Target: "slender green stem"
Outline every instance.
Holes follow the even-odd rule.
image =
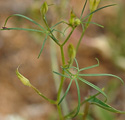
[[[62,66],[66,65],[65,64],[65,59],[63,47],[65,44],[69,39],[74,30],[74,27],[72,30],[62,45],[60,45],[61,56],[62,60]],[[63,76],[61,78],[61,80],[60,85],[58,91],[57,98],[57,102],[61,101],[60,100],[60,98],[62,90],[65,77]],[[59,105],[57,105],[59,115],[61,120],[65,119],[62,117],[61,118],[62,114],[61,109]],[[65,73],[64,69],[63,71],[62,69],[62,74],[64,75]]]
[[[57,98],[58,103],[59,102],[62,89],[64,81],[65,76],[64,78],[62,75],[61,80],[61,82],[59,88]],[[61,54],[62,60],[62,64],[64,67],[65,63],[65,59],[64,55],[63,46],[60,46]],[[65,74],[65,72],[66,71],[62,70],[62,74]]]
[[[46,97],[36,88],[32,85],[31,87],[42,97],[46,100],[52,104],[56,104],[56,101],[50,99]]]
[[[62,46],[66,45],[65,44],[69,39],[73,32],[75,28],[74,26],[71,31],[64,42],[63,42]]]
[[[93,15],[94,14],[90,15],[86,24],[86,29],[88,27]]]
[[[61,53],[62,61],[63,67],[65,64],[65,60],[64,53],[63,46],[60,46]]]
[[[83,29],[85,30],[83,30],[80,38],[77,44],[76,49],[76,54],[77,52],[79,47],[82,39],[84,35],[86,28]]]
[[[62,76],[61,79],[60,85],[58,90],[57,99],[57,103],[59,103],[62,90],[65,77]],[[65,63],[65,59],[64,55],[63,46],[60,46],[61,54],[62,60],[62,64],[64,67]],[[58,111],[60,119],[60,120],[64,120],[64,118],[62,114],[62,111],[60,105],[57,104]],[[66,71],[62,70],[62,74],[65,74],[65,72]]]
[[[45,17],[44,15],[43,20],[47,28],[51,35],[48,35],[60,46],[59,42],[58,41],[53,34],[50,28],[49,27],[49,26],[45,18]]]
[[[84,110],[83,119],[84,120],[86,120],[86,118],[88,114],[90,103],[88,102],[86,102]]]
[[[60,120],[64,120],[64,117],[63,117],[60,105],[57,104],[57,108]]]
[[[93,15],[90,15],[86,24],[85,25],[84,29],[83,30],[80,38],[77,44],[76,48],[76,52],[77,52],[80,45],[82,39],[84,35],[87,28],[88,27]]]

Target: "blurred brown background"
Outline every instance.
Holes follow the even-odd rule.
[[[17,77],[15,73],[16,68],[20,65],[20,72],[31,81],[31,83],[39,89],[43,93],[49,98],[56,99],[56,91],[54,82],[51,70],[49,40],[46,44],[40,59],[36,59],[41,48],[42,43],[44,36],[33,32],[17,31],[0,31],[0,120],[55,120],[57,113],[54,106],[50,104],[37,95],[33,90],[21,84]],[[85,71],[87,73],[107,73],[114,74],[120,77],[125,80],[125,33],[125,24],[124,26],[125,16],[124,12],[125,10],[125,0],[102,0],[100,7],[108,4],[117,3],[117,6],[112,7],[104,9],[94,14],[93,21],[105,26],[102,28],[91,24],[87,30],[78,52],[77,59],[81,67],[86,67],[91,65],[96,64],[95,58],[98,58],[100,62],[100,67]],[[15,14],[22,14],[27,16],[41,23],[42,23],[39,11],[40,7],[44,0],[0,0],[0,27],[2,28],[4,24],[5,19],[10,15]],[[109,97],[108,103],[120,110],[125,110],[125,86],[120,83],[119,81],[109,77],[90,77],[86,79],[102,88],[105,87],[106,91]],[[63,14],[68,13],[65,15],[65,19],[69,18],[70,9],[74,8],[73,9],[77,16],[79,16],[81,11],[84,0],[70,0],[67,4],[68,8],[67,10],[60,7],[57,8],[63,10]],[[35,29],[35,26],[30,22],[21,18],[13,17],[8,21],[7,26],[10,27],[20,27],[27,28],[33,26]],[[69,97],[69,101],[73,101],[70,104],[77,103],[77,95],[74,83],[70,91]],[[104,114],[111,116],[108,119],[104,118],[104,120],[123,120],[125,119],[125,115],[117,114],[113,114],[109,112]],[[94,93],[93,89],[84,85],[81,85],[81,93],[83,98],[87,95]],[[49,11],[47,16],[49,21],[53,21],[57,19],[58,12],[53,11]],[[74,45],[79,37],[81,32],[81,28],[79,27],[72,36],[71,40]],[[98,108],[93,107],[92,109],[98,111],[98,112],[90,112],[93,116],[93,120],[103,120],[99,118],[104,116],[100,116],[99,112]],[[60,0],[47,0],[47,2],[51,4],[53,1],[56,6],[60,5]],[[89,12],[87,7],[84,16]],[[68,83],[65,83],[65,89]],[[63,19],[62,15],[60,19]],[[53,6],[50,8],[53,9]]]

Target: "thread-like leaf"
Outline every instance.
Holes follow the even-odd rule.
[[[83,21],[89,17],[89,16],[102,9],[116,5],[117,4],[112,4],[110,5],[104,6],[100,8],[99,8],[94,11],[90,13],[85,17],[81,20]]]
[[[45,32],[40,30],[34,29],[21,28],[3,28],[5,29],[0,29],[1,30],[22,30],[27,31],[38,32],[45,33]]]
[[[77,61],[75,57],[74,61],[75,59],[76,66],[79,71],[79,66]]]
[[[90,86],[101,93],[102,94],[104,95],[107,100],[107,96],[100,88],[93,84],[87,81],[86,80],[79,77],[77,78],[86,84]]]
[[[6,26],[7,22],[9,19],[10,18],[14,16],[16,16],[24,18],[30,21],[38,26],[45,31],[46,31],[40,24],[28,17],[20,14],[14,14],[10,16],[5,20],[4,28]]]
[[[87,2],[87,0],[86,0],[81,13],[80,18],[81,19],[86,6]]]
[[[104,26],[94,22],[84,22],[82,23],[87,23],[96,25],[100,27],[104,28]]]
[[[45,43],[47,39],[47,35],[48,36],[47,34],[44,40],[40,51],[38,57],[39,58],[43,50]]]
[[[100,66],[99,65],[99,61],[96,57],[95,59],[96,59],[98,63],[94,65],[87,67],[83,68],[79,70],[80,72],[84,70],[90,69],[96,67]]]
[[[73,80],[72,78],[68,86],[66,91],[61,99],[58,104],[59,105],[63,100],[67,94],[71,86]]]
[[[79,86],[76,78],[75,81],[77,89],[78,99],[78,104],[77,109],[75,115],[73,115],[73,118],[77,116],[80,110],[80,103],[81,105],[80,101],[81,103],[80,91]]]
[[[51,29],[52,29],[60,24],[65,23],[64,21],[61,21],[57,23],[50,28]]]
[[[107,76],[114,77],[118,79],[124,84],[124,81],[119,77],[115,75],[111,74],[107,74],[103,73],[105,74],[79,74],[79,76],[87,76],[87,77],[91,76],[95,77],[93,76]]]
[[[87,102],[94,97],[98,96],[100,93],[99,91],[98,93],[92,96],[91,96],[83,101],[84,102],[81,102],[80,106],[81,106],[85,103]],[[70,118],[72,115],[73,117],[73,115],[77,109],[76,107],[74,110],[65,116],[65,118]]]
[[[60,33],[64,36],[65,36],[63,32],[59,30],[55,29],[53,29],[52,32],[55,31]]]
[[[65,68],[61,67],[65,72],[66,73],[70,76],[71,79],[72,77],[72,75],[74,75]]]
[[[84,27],[83,22],[81,22],[82,29],[84,32]]]
[[[78,70],[78,68],[73,66],[72,66],[68,68],[70,69],[74,69]]]
[[[55,71],[52,72],[54,73],[61,76],[65,77],[70,78],[69,76],[59,73]]]
[[[63,32],[65,35],[66,30],[71,26],[67,26],[64,30]]]
[[[95,97],[91,99],[87,102],[89,102],[98,106],[102,108],[111,112],[118,113],[120,113],[125,114],[125,111],[121,111],[114,108],[107,104]]]

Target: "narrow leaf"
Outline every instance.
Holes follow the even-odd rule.
[[[84,32],[84,26],[82,22],[81,23],[82,29]]]
[[[77,89],[78,99],[78,104],[77,109],[75,115],[73,115],[73,118],[77,116],[80,110],[80,103],[81,105],[80,101],[81,103],[80,91],[79,86],[76,78],[75,81]]]
[[[61,99],[58,104],[59,105],[63,100],[67,94],[71,86],[73,80],[72,78],[68,86],[66,91]]]
[[[62,23],[64,23],[64,21],[61,21],[57,23],[50,28],[51,29],[52,29]]]
[[[80,19],[81,19],[86,6],[87,2],[87,0],[86,0],[81,13]]]
[[[96,59],[98,63],[94,65],[87,67],[83,68],[79,70],[80,72],[84,70],[90,69],[96,67],[100,66],[99,65],[99,61],[96,57],[95,59]]]
[[[70,77],[60,73],[53,71],[53,73],[54,73],[61,76],[65,77],[70,78]]]
[[[77,61],[75,57],[74,61],[75,59],[76,66],[79,71],[79,66]]]
[[[113,4],[109,5],[99,8],[94,11],[90,13],[85,17],[82,19],[83,21],[89,17],[89,16],[98,11],[102,9],[116,5],[117,4]]]
[[[44,31],[39,30],[35,29],[31,29],[23,28],[3,28],[5,29],[0,29],[1,30],[22,30],[26,31],[39,32],[44,33]]]
[[[81,102],[80,106],[81,106],[85,103],[87,102],[94,97],[98,96],[100,93],[100,92],[96,94],[92,96],[91,96],[83,101],[84,102]],[[70,118],[70,116],[74,116],[73,115],[77,109],[76,107],[74,110],[65,116],[65,118]]]
[[[9,19],[10,18],[14,16],[16,16],[24,18],[30,21],[38,26],[45,31],[45,29],[38,23],[30,18],[20,14],[14,14],[10,16],[5,20],[4,28],[6,26],[7,22]]]
[[[104,28],[104,26],[94,22],[84,22],[82,23],[87,23],[96,25],[100,27]]]
[[[63,32],[56,29],[53,29],[52,32],[55,31],[60,33],[64,36],[65,36]]]
[[[65,72],[66,73],[70,76],[70,79],[72,77],[72,73],[65,68],[61,67]]]
[[[72,66],[68,68],[70,69],[74,69],[78,70],[78,68],[73,66]]]
[[[93,84],[87,81],[86,80],[79,77],[77,78],[86,84],[90,86],[101,93],[102,94],[104,95],[107,100],[107,96],[100,88]]]
[[[68,26],[64,29],[63,34],[65,34],[66,30],[70,27]]]
[[[103,73],[105,74],[79,74],[79,76],[89,76],[87,77],[91,76],[95,77],[93,76],[107,76],[114,77],[118,79],[122,82],[123,85],[124,83],[124,81],[119,77],[115,75],[111,74],[107,74]]]
[[[43,50],[45,43],[47,39],[47,34],[44,40],[40,51],[38,57],[39,58]]]
[[[91,99],[87,102],[89,102],[98,106],[102,108],[111,112],[118,113],[120,113],[125,114],[125,111],[121,111],[114,108],[107,104],[95,97]]]

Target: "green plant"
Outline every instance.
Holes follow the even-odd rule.
[[[17,68],[16,73],[18,77],[24,85],[25,85],[32,88],[43,98],[52,104],[56,105],[59,115],[59,119],[62,120],[76,117],[79,113],[80,115],[80,109],[83,104],[85,104],[84,113],[82,113],[83,119],[85,120],[87,116],[89,109],[88,109],[90,104],[94,104],[102,108],[115,113],[125,113],[125,112],[117,110],[106,103],[107,99],[107,95],[105,94],[104,89],[102,89],[88,81],[83,78],[85,76],[109,76],[114,77],[118,79],[123,83],[123,80],[119,77],[115,75],[111,74],[82,74],[81,72],[85,70],[93,68],[99,66],[99,61],[100,60],[96,59],[98,63],[95,65],[83,68],[80,69],[78,63],[76,59],[77,52],[83,37],[87,28],[88,28],[89,24],[94,24],[100,27],[104,27],[103,26],[93,22],[91,22],[92,17],[94,13],[102,9],[112,6],[116,5],[114,4],[105,6],[97,9],[98,6],[100,2],[100,0],[89,0],[90,9],[90,13],[86,16],[83,19],[83,14],[86,6],[87,4],[87,0],[85,0],[85,3],[82,10],[80,17],[76,16],[73,10],[72,10],[70,14],[70,18],[68,22],[63,20],[50,27],[47,20],[46,16],[49,6],[46,1],[43,3],[40,9],[41,15],[46,28],[42,27],[41,25],[30,18],[20,14],[15,14],[8,17],[5,22],[4,27],[0,30],[21,30],[37,32],[44,34],[45,34],[45,38],[44,40],[40,51],[38,57],[39,58],[44,48],[44,46],[48,37],[50,37],[60,49],[60,51],[62,62],[62,69],[61,73],[57,71],[53,71],[53,73],[58,75],[61,76],[61,80],[57,94],[57,98],[56,100],[52,100],[46,97],[36,88],[29,82],[29,80],[19,73],[18,68],[20,67]],[[78,96],[78,106],[71,112],[66,115],[64,115],[62,110],[62,106],[60,105],[66,96],[70,88],[73,81],[75,82],[77,90]],[[37,25],[40,29],[17,28],[7,28],[6,25],[9,19],[14,16],[21,17],[26,19]],[[68,49],[68,53],[69,59],[70,60],[66,61],[64,53],[64,47],[74,31],[80,24],[82,27],[82,32],[77,44],[75,48],[72,44],[69,44]],[[80,81],[88,85],[98,91],[98,93],[92,96],[90,96],[83,101],[81,103],[81,98],[79,85],[78,82]],[[65,80],[69,79],[70,81],[66,91],[62,95],[64,79]],[[54,33],[55,31],[63,35],[64,40],[61,42]],[[56,27],[61,24],[64,24],[68,26],[65,29],[60,31],[61,30],[56,29]],[[99,95],[102,94],[106,99],[103,101],[97,98],[98,94]],[[67,36],[65,38],[65,31],[70,28],[71,28],[71,30]],[[74,61],[76,63],[76,67],[74,66],[73,65]],[[74,71],[72,74],[72,70]]]

